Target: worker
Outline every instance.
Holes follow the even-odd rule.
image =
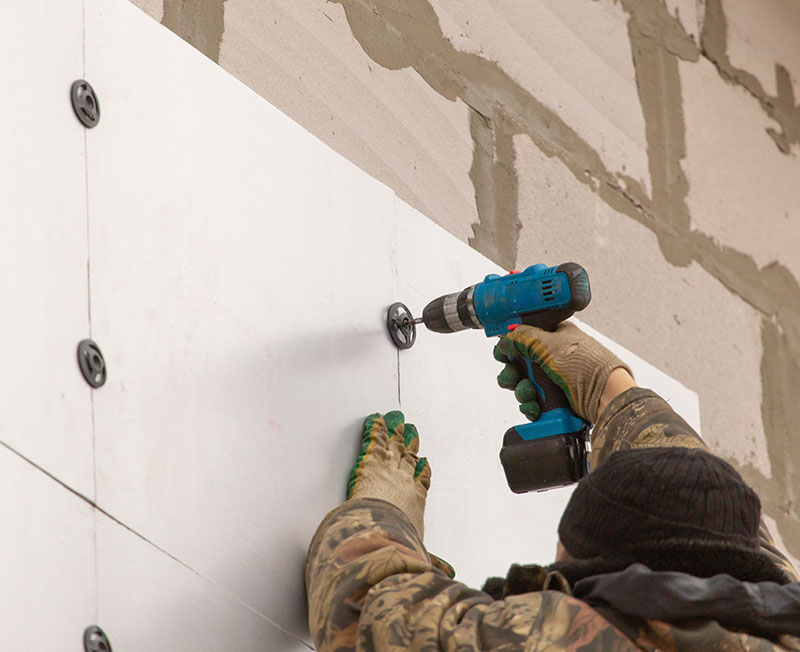
[[[506,365],[498,378],[501,386],[514,390],[524,412],[534,419],[539,408],[532,386],[508,363],[511,357],[528,356],[564,390],[575,413],[595,425],[592,434],[591,472],[578,483],[560,520],[557,561],[548,567],[513,565],[505,579],[490,580],[481,592],[456,581],[450,566],[427,551],[423,544],[423,517],[431,470],[425,458],[418,458],[419,440],[416,428],[398,411],[370,416],[365,420],[362,447],[349,479],[346,502],[327,515],[311,541],[306,570],[310,631],[318,652],[428,650],[583,650],[683,650],[800,651],[800,585],[796,571],[776,547],[762,521],[759,498],[730,465],[708,451],[698,434],[654,392],[638,387],[625,363],[568,321],[552,333],[523,325],[499,340],[494,356]]]

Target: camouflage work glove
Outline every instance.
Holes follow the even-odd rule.
[[[520,405],[520,410],[529,420],[535,421],[541,412],[534,384],[510,362],[510,358],[528,357],[540,367],[544,373],[562,389],[575,413],[592,424],[597,420],[598,405],[609,375],[615,368],[623,367],[630,373],[630,369],[615,355],[572,323],[560,323],[554,333],[523,324],[500,339],[494,350],[494,357],[506,365],[497,378],[499,386],[513,390]]]
[[[416,426],[405,423],[403,412],[393,411],[382,415],[376,412],[365,419],[361,450],[350,474],[347,489],[347,499],[364,498],[375,498],[384,500],[398,507],[408,518],[414,526],[422,540],[424,533],[424,510],[431,477],[431,470],[427,458],[418,458],[419,440]],[[447,562],[431,554],[432,564],[451,578],[456,574],[453,567]]]

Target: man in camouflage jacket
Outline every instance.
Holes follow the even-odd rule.
[[[592,472],[579,483],[561,521],[558,562],[550,567],[514,566],[505,580],[489,581],[482,592],[455,581],[450,566],[428,553],[422,542],[424,502],[431,475],[427,461],[416,457],[419,445],[416,429],[397,412],[373,415],[366,420],[362,451],[350,477],[347,502],[327,515],[311,542],[306,570],[310,631],[319,652],[354,650],[507,650],[548,651],[642,650],[800,651],[800,586],[796,572],[776,547],[761,519],[758,499],[729,465],[707,453],[700,437],[656,393],[636,387],[624,363],[572,325],[563,323],[554,334],[523,326],[500,340],[495,355],[501,362],[523,355],[532,359],[563,389],[574,411],[595,425],[592,436]],[[498,378],[501,385],[514,390],[523,411],[532,419],[539,413],[534,390],[508,363]],[[666,511],[636,512],[645,486],[649,505],[661,500]],[[632,508],[607,518],[607,511],[630,497]],[[694,480],[697,475],[709,478],[706,489]],[[685,489],[691,499],[674,498]],[[698,490],[710,498],[697,501]]]

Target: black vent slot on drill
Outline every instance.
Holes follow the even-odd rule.
[[[553,280],[551,279],[546,279],[541,282],[542,295],[545,302],[552,301],[554,300]]]

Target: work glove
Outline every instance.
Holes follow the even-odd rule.
[[[417,456],[419,449],[419,439],[416,427],[412,424],[406,424],[402,411],[392,411],[383,415],[376,413],[367,417],[364,423],[364,432],[360,452],[349,477],[347,489],[347,499],[370,498],[385,500],[400,509],[414,526],[422,540],[424,533],[424,510],[431,477],[431,468],[426,458]],[[450,564],[434,555],[430,555],[434,566],[452,578],[456,573]]]
[[[494,358],[506,365],[497,378],[500,387],[513,390],[520,405],[520,411],[531,421],[538,419],[541,410],[534,384],[509,359],[524,357],[530,358],[565,394],[573,411],[579,416],[590,423],[596,422],[599,402],[609,375],[615,369],[621,367],[631,373],[627,365],[598,342],[570,322],[562,322],[552,333],[532,326],[522,325],[501,338],[494,349]]]

